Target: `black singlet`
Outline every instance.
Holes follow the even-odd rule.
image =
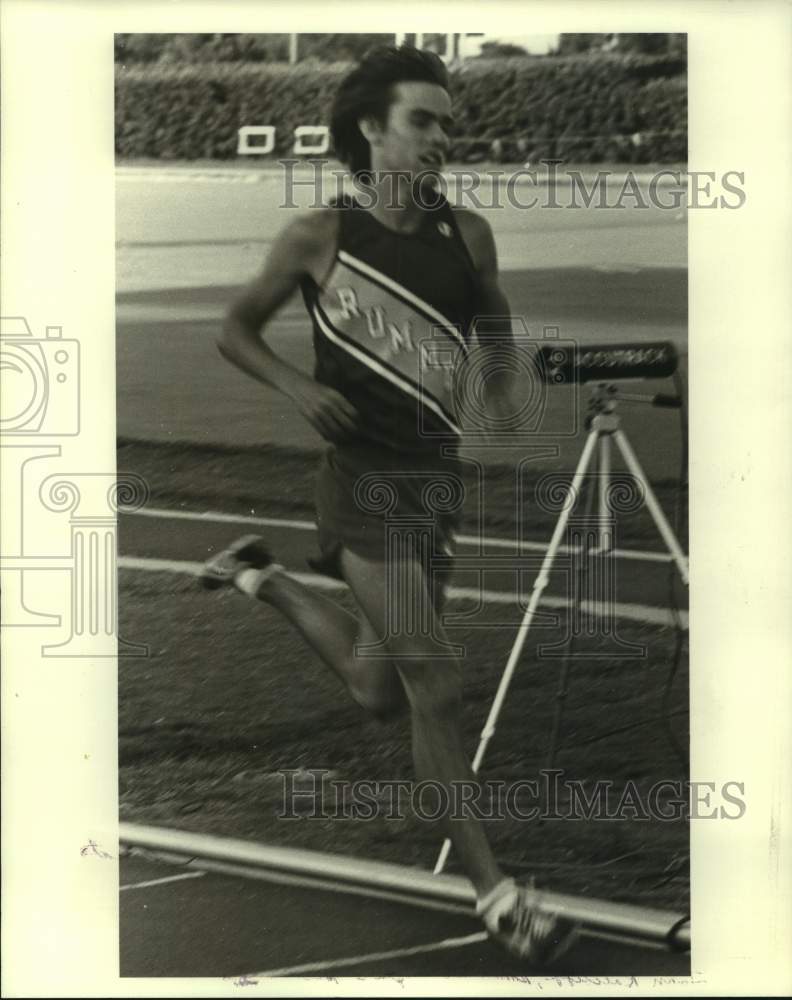
[[[305,303],[313,322],[316,380],[341,392],[360,413],[359,442],[404,452],[419,452],[458,442],[460,432],[454,408],[454,374],[466,350],[477,299],[477,275],[450,206],[444,199],[438,209],[425,211],[419,231],[408,236],[391,231],[352,199],[344,199],[334,207],[340,213],[337,249],[332,269],[320,288],[312,278],[305,278],[301,286]]]

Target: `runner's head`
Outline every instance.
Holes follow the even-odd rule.
[[[414,175],[442,167],[448,145],[447,131],[451,121],[451,103],[448,91],[448,74],[442,60],[433,53],[406,46],[376,48],[370,51],[356,68],[343,80],[336,95],[331,118],[331,131],[336,153],[355,175],[369,171],[409,171]]]

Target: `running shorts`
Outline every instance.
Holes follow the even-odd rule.
[[[317,476],[315,497],[320,555],[308,563],[319,572],[341,580],[340,555],[344,548],[362,557],[388,565],[391,560],[405,554],[419,557],[432,591],[441,592],[451,573],[454,539],[460,524],[465,493],[460,464],[456,458],[443,456],[438,449],[427,454],[397,453],[381,447],[333,445],[324,454]]]

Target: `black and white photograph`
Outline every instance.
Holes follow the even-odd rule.
[[[701,37],[717,20],[625,19],[605,4],[599,17],[540,19],[479,14],[477,31],[387,32],[393,11],[368,32],[285,32],[262,12],[252,30],[210,31],[212,18],[106,18],[97,50],[106,139],[98,165],[61,173],[76,242],[95,186],[100,257],[90,341],[82,338],[67,298],[61,315],[6,298],[2,309],[3,435],[6,516],[20,538],[3,546],[4,631],[41,655],[43,689],[79,694],[96,700],[89,728],[72,726],[61,756],[98,768],[100,744],[111,748],[98,811],[85,795],[62,830],[85,902],[100,895],[113,995],[149,995],[148,989],[266,992],[277,979],[343,996],[351,988],[446,991],[475,977],[484,996],[498,989],[708,995],[713,927],[772,911],[789,863],[778,854],[788,802],[777,797],[789,731],[773,721],[780,770],[755,781],[730,732],[760,723],[763,702],[779,711],[784,638],[766,603],[746,635],[749,525],[735,514],[751,495],[758,553],[780,547],[762,535],[763,465],[731,425],[763,368],[766,422],[781,415],[785,397],[738,311],[725,306],[741,275],[703,265],[702,238],[735,246],[758,192],[740,156],[701,161]],[[729,890],[713,870],[751,832],[768,871]],[[789,963],[766,964],[768,995],[782,994]],[[80,465],[76,451],[101,433],[103,450]],[[35,287],[3,256],[11,289]],[[728,137],[728,107],[719,105],[713,132]],[[53,176],[53,165],[35,160],[28,180]],[[57,287],[71,278],[43,252]],[[59,187],[43,181],[44,219]],[[36,978],[19,970],[12,996]],[[773,666],[762,691],[756,679],[763,661]],[[3,695],[20,698],[14,669]],[[29,235],[18,260],[33,261]]]
[[[122,635],[145,635],[149,657],[122,659],[119,672],[119,799],[122,828],[121,973],[134,976],[509,975],[551,969],[574,974],[690,974],[687,536],[687,87],[685,34],[560,34],[556,37],[480,35],[117,35],[116,43],[118,469],[147,483],[146,503],[120,516]],[[739,790],[723,788],[721,807],[740,810]],[[225,919],[205,923],[213,900]]]

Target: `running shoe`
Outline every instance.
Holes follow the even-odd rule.
[[[532,886],[520,886],[512,879],[505,879],[477,903],[477,912],[483,920],[490,935],[511,953],[538,968],[550,965],[573,945],[578,937],[578,926],[572,921],[542,907],[541,893]]]
[[[202,586],[207,589],[215,589],[232,584],[237,573],[244,568],[264,569],[270,566],[274,566],[273,559],[261,536],[253,535],[246,535],[234,541],[229,546],[206,561],[199,579]]]

